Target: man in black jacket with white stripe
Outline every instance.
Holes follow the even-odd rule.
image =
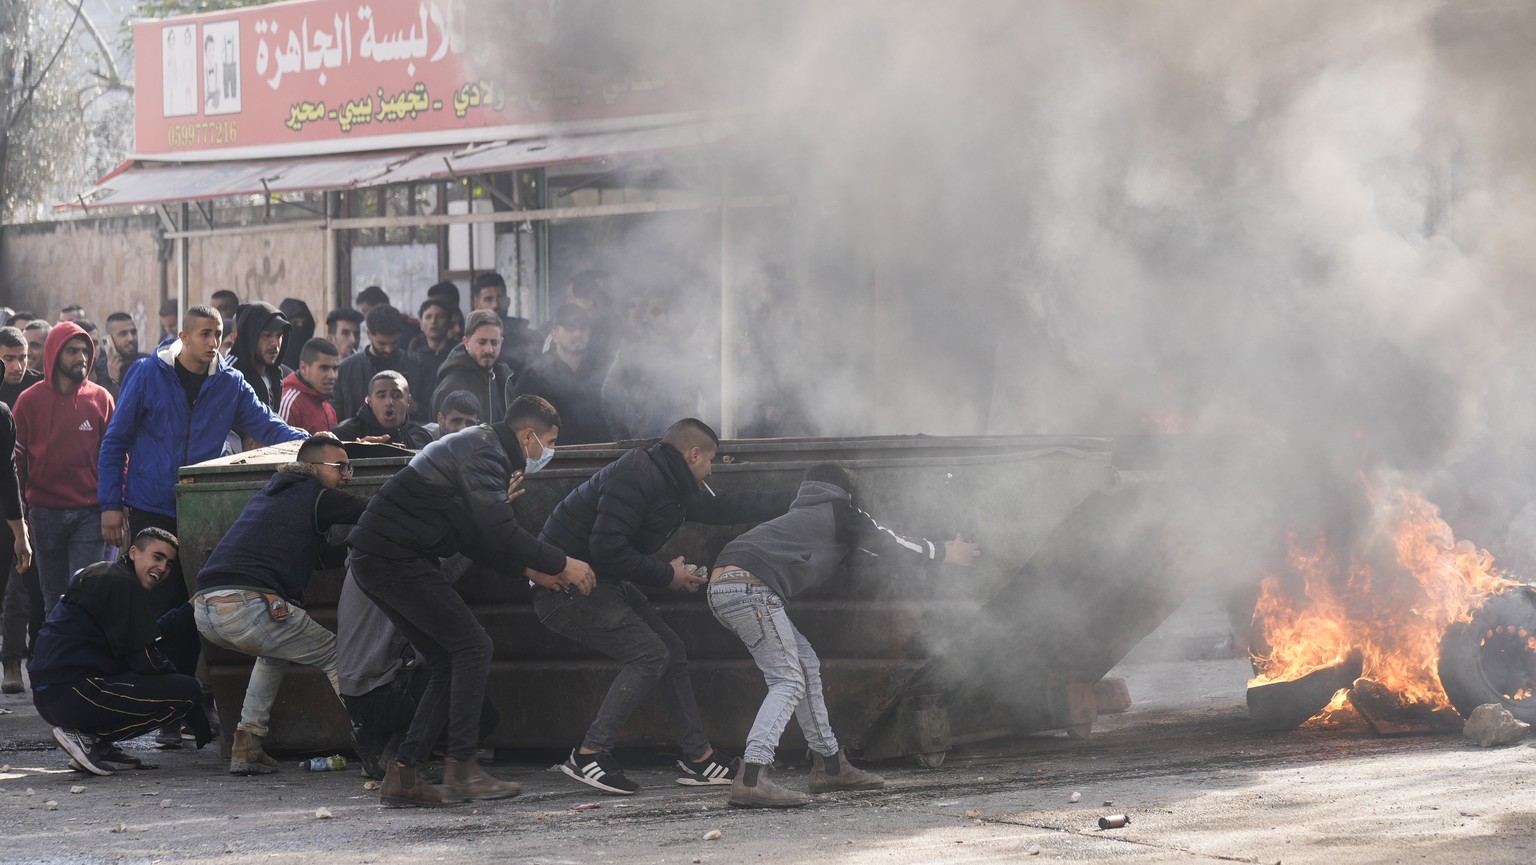
[[[407,735],[386,770],[380,798],[385,805],[436,806],[465,800],[504,798],[518,793],[519,786],[484,775],[477,763],[479,721],[492,650],[491,638],[439,569],[439,560],[460,552],[476,560],[531,566],[547,586],[591,591],[593,575],[588,565],[518,527],[511,504],[513,479],[542,465],[559,432],[559,417],[552,406],[535,396],[516,400],[504,421],[472,427],[430,443],[374,495],[349,536],[348,576],[379,606],[426,662],[430,676]],[[445,791],[426,783],[417,772],[446,727]]]
[[[677,782],[687,785],[725,785],[732,781],[731,759],[713,749],[703,731],[682,641],[656,614],[637,585],[695,591],[708,580],[689,571],[680,555],[669,563],[652,557],[685,521],[724,525],[761,522],[786,512],[795,492],[714,494],[706,483],[720,440],[704,422],[689,417],[673,424],[657,445],[632,450],[573,490],[548,518],[539,538],[591,563],[598,583],[587,596],[535,587],[535,609],[541,621],[552,630],[623,663],[580,747],[573,750],[561,769],[570,777],[611,794],[630,795],[638,789],[610,754],[626,721],[652,688],[658,685],[684,757],[678,764],[684,774]]]

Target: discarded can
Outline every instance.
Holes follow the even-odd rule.
[[[304,769],[313,772],[323,772],[340,770],[346,768],[348,764],[346,759],[338,754],[328,757],[316,757],[305,760],[300,764]]]
[[[1119,815],[1112,815],[1099,818],[1098,823],[1100,829],[1103,830],[1121,828],[1130,824],[1131,820],[1128,815],[1121,814]]]

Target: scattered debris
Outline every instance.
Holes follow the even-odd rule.
[[[57,801],[53,800],[49,800],[44,803],[45,807],[49,811],[54,811],[58,810],[58,805]]]
[[[1069,798],[1069,804],[1075,804],[1081,801],[1082,796],[1080,792],[1073,792]]]
[[[369,791],[374,791],[380,789],[380,785],[379,782],[372,780],[368,780],[363,784],[363,789]]]
[[[1039,845],[1031,845],[1026,851],[1026,855],[1031,856],[1035,856],[1041,854],[1041,849]]]
[[[1119,815],[1112,815],[1099,818],[1098,825],[1101,830],[1121,828],[1130,824],[1131,818],[1127,815],[1121,814]]]
[[[968,818],[976,818],[980,817],[980,812],[976,810],[968,810],[964,812],[963,817]]]
[[[1285,732],[1295,728],[1325,708],[1339,690],[1348,689],[1362,673],[1362,659],[1358,653],[1352,653],[1349,657],[1337,663],[1319,669],[1293,680],[1267,683],[1248,688],[1246,695],[1250,718],[1256,727],[1269,732]]]
[[[112,833],[116,833],[118,834],[126,832],[127,828],[125,823],[120,823],[108,830]]]
[[[1110,807],[1114,805],[1114,800],[1107,800],[1102,803],[1102,807]]]
[[[234,852],[232,845],[227,842],[224,844],[224,848],[223,852],[227,854]]]
[[[585,811],[598,809],[602,807],[599,803],[584,803],[572,807],[570,810],[575,811]]]
[[[25,795],[30,797],[35,795],[35,792],[33,788],[26,788]]]
[[[81,785],[75,785],[71,787],[69,792],[72,794],[77,795],[85,792],[87,788]]]
[[[160,807],[167,809],[173,806],[172,800],[168,799],[163,799],[160,803]]]
[[[1481,747],[1487,747],[1513,744],[1522,740],[1531,734],[1531,725],[1519,720],[1502,703],[1490,703],[1476,707],[1468,718],[1463,729],[1463,734]]]
[[[10,764],[5,764],[2,766],[0,766],[0,771],[7,772],[11,770]]]
[[[1428,733],[1438,729],[1449,730],[1460,726],[1461,718],[1453,709],[1445,708],[1436,709],[1428,704],[1408,701],[1403,695],[1374,680],[1359,677],[1353,684],[1348,695],[1349,703],[1377,735],[1386,737]]]
[[[721,839],[722,835],[721,830],[715,829],[717,830],[711,830],[703,836],[703,841],[716,841]]]
[[[332,812],[327,807],[320,807],[315,810],[314,816],[316,819],[325,820],[333,818]]]
[[[548,816],[547,812],[540,811],[535,815],[535,819],[542,821],[548,821]]]

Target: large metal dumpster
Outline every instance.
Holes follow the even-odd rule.
[[[821,656],[831,719],[847,744],[873,758],[920,754],[931,762],[956,743],[1013,732],[1069,728],[1083,733],[1093,720],[1092,685],[1182,601],[1195,582],[1186,570],[1159,566],[1165,547],[1158,483],[1114,467],[1110,439],[1073,437],[886,438],[728,441],[710,484],[717,490],[792,488],[808,465],[834,459],[857,473],[861,504],[890,526],[939,540],[963,532],[985,551],[977,567],[928,571],[885,563],[840,574],[821,590],[791,603],[791,614]],[[490,746],[566,748],[579,741],[617,667],[543,628],[533,613],[527,582],[515,574],[477,566],[458,585],[495,641],[489,693],[505,719]],[[766,687],[741,643],[712,619],[702,594],[658,592],[654,606],[689,646],[692,675],[710,739],[728,746],[741,745]],[[184,568],[189,583],[243,505],[285,457],[282,446],[184,468],[177,493]],[[346,716],[317,672],[294,668],[280,692],[267,742],[274,749],[340,748],[348,743]],[[534,532],[567,492],[626,450],[616,446],[564,447],[550,467],[527,481],[528,493],[515,503],[520,521]],[[208,646],[210,671],[226,731],[235,725],[251,659]],[[659,555],[710,564],[724,543],[746,528],[686,525]],[[355,454],[352,492],[368,496],[410,457],[375,448]],[[623,745],[670,745],[668,726],[658,701],[651,701],[626,728]],[[341,571],[317,572],[306,597],[311,614],[332,627]]]

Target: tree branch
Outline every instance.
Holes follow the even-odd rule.
[[[71,0],[59,0],[67,7],[73,10],[95,44],[107,67],[107,75],[96,73],[116,89],[125,89],[132,93],[133,86],[122,81],[121,75],[113,53],[108,43],[89,15],[83,8],[84,0],[72,3]]]
[[[59,44],[46,65],[31,84],[23,98],[16,106],[7,122],[8,127],[14,126],[27,108],[31,105],[36,92],[68,45],[72,35],[74,27],[83,13],[80,8],[76,8],[76,13]]]

